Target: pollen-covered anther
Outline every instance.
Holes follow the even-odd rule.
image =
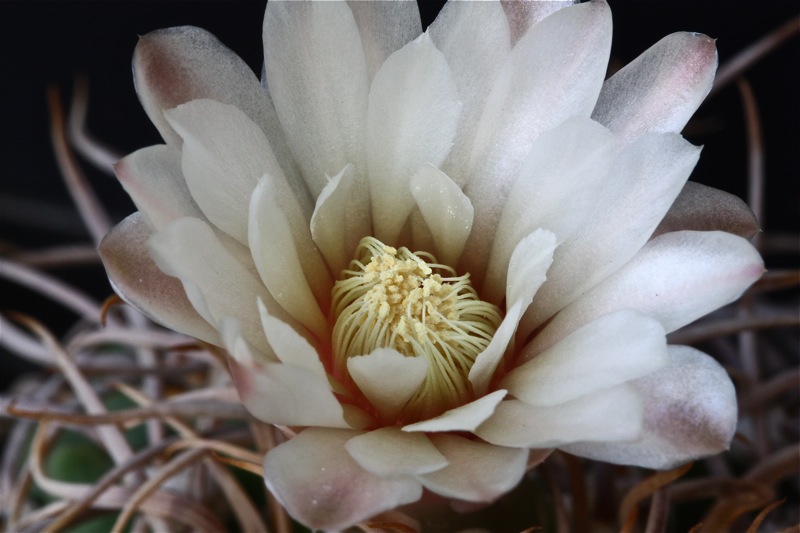
[[[467,377],[476,357],[487,347],[501,321],[499,309],[494,305],[481,301],[470,283],[468,274],[459,277],[451,267],[437,263],[433,256],[424,252],[411,253],[407,248],[394,249],[368,236],[359,243],[355,258],[332,290],[332,310],[335,321],[333,333],[333,347],[336,366],[345,374],[347,358],[367,354],[380,347],[391,348],[407,356],[428,358],[428,373],[422,385],[403,410],[402,417],[407,420],[430,417],[471,400],[472,390]]]

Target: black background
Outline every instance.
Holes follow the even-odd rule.
[[[261,68],[261,24],[265,2],[235,1],[74,1],[0,0],[0,243],[29,249],[60,243],[90,242],[60,177],[50,146],[46,97],[47,85],[56,84],[67,99],[76,73],[88,77],[91,92],[89,126],[94,135],[124,154],[161,140],[141,109],[133,88],[129,62],[138,36],[161,27],[190,24],[207,28],[241,56],[258,73]],[[731,0],[609,0],[614,17],[613,61],[621,66],[668,33],[684,30],[701,32],[716,38],[721,63],[800,12],[798,1],[770,0],[741,1]],[[800,231],[800,113],[798,72],[800,65],[800,41],[796,37],[747,72],[760,106],[765,136],[767,180],[767,210],[761,226],[768,232]],[[743,114],[738,90],[732,84],[703,105],[685,134],[694,142],[706,146],[692,179],[745,196],[747,171]],[[33,314],[60,334],[77,318],[45,300],[0,280],[0,311],[14,309]],[[91,182],[116,221],[134,210],[132,205],[115,181],[85,165]],[[101,267],[60,269],[52,273],[78,285],[100,300],[111,294]],[[0,351],[0,390],[20,362]],[[797,254],[767,257],[768,267],[797,265]],[[430,24],[442,3],[422,2],[423,24]]]

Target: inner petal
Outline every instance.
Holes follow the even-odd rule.
[[[412,253],[406,248],[396,249],[385,245],[373,237],[365,237],[359,244],[354,258],[332,290],[333,343],[334,365],[341,375],[348,375],[347,359],[371,353],[378,348],[390,348],[407,357],[424,357],[428,363],[427,373],[421,385],[402,409],[400,418],[408,422],[429,418],[473,400],[475,395],[467,376],[477,356],[489,345],[502,319],[499,307],[480,300],[467,275],[458,276],[453,268],[438,263],[435,257],[425,252]]]

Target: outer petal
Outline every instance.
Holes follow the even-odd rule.
[[[308,428],[290,440],[269,451],[264,460],[264,476],[267,487],[294,518],[311,528],[330,530],[342,530],[379,513],[418,500],[422,494],[422,487],[418,482],[407,476],[380,477],[361,468],[345,449],[345,442],[360,433],[354,431]]]
[[[308,224],[292,224],[289,215],[293,198],[280,198],[273,176],[266,175],[261,178],[252,194],[249,204],[248,242],[261,279],[277,302],[293,317],[307,327],[320,338],[326,338],[329,333],[329,328],[320,306],[329,307],[332,282],[325,263],[312,240]]]
[[[476,400],[448,411],[431,419],[404,426],[402,430],[408,432],[432,432],[455,431],[473,431],[493,414],[496,407],[508,393],[504,390],[498,390]]]
[[[504,378],[500,385],[518,399],[530,405],[541,406],[556,405],[599,390],[606,389],[651,373],[667,363],[667,352],[664,328],[655,320],[632,310],[623,310],[602,317],[573,332],[561,341],[526,363],[516,368]],[[519,355],[524,358],[529,357],[527,349]]]
[[[475,222],[468,246],[472,252],[465,256],[463,269],[482,279],[493,236],[513,182],[517,178],[519,169],[538,135],[574,116],[589,116],[601,88],[611,44],[611,14],[605,2],[595,1],[559,10],[531,28],[513,49],[490,93],[479,124],[470,162],[471,175],[465,189],[475,208]]]
[[[545,1],[535,0],[501,0],[501,3],[507,15],[509,24],[514,43],[520,39],[528,30],[532,26],[556,11],[565,7],[572,5],[577,2],[570,0],[549,0]]]
[[[452,150],[442,168],[459,186],[463,186],[468,178],[468,164],[478,122],[488,95],[500,69],[511,50],[508,23],[500,3],[495,2],[451,1],[446,3],[428,30],[432,40],[445,57],[451,69],[463,105],[461,117]]]
[[[548,280],[537,294],[536,300],[522,323],[521,330],[525,336],[558,311],[622,266],[636,254],[646,242],[680,191],[699,157],[699,148],[695,147],[676,134],[646,134],[626,146],[616,159],[608,184],[599,194],[593,210],[576,233],[558,247],[554,260],[554,266],[548,273]]]
[[[422,357],[407,357],[394,350],[387,348],[379,348],[367,355],[352,357],[347,360],[347,369],[356,384],[370,402],[387,421],[391,421],[397,416],[425,379],[428,369],[428,361]]]
[[[611,463],[636,465],[651,468],[668,469],[697,458],[718,453],[727,449],[735,431],[737,419],[737,410],[735,390],[725,370],[709,356],[692,348],[683,346],[670,346],[670,365],[632,383],[644,399],[644,431],[640,438],[631,442],[607,443],[587,442],[575,444],[562,448],[570,453]]]
[[[414,204],[409,185],[410,178],[422,164],[429,163],[438,166],[443,162],[449,151],[456,132],[461,106],[450,69],[442,53],[437,50],[426,33],[388,58],[374,78],[369,95],[369,108],[367,118],[367,161],[375,236],[385,242],[395,242]]]
[[[741,199],[736,196],[721,190],[694,182],[688,181],[655,231],[652,237],[671,232],[683,230],[708,231],[720,230],[747,238],[753,237],[759,230],[760,226],[754,214],[748,205]]]
[[[181,170],[181,153],[178,149],[164,145],[157,145],[141,149],[125,157],[113,166],[119,180],[138,208],[151,228],[160,229],[176,219],[184,217],[203,218],[202,213],[192,198]]]
[[[352,0],[348,2],[359,31],[366,61],[368,76],[371,80],[380,67],[389,56],[420,35],[422,31],[418,6],[416,2],[410,1],[388,1],[372,2],[360,0]]]
[[[355,437],[346,442],[345,448],[356,461],[366,470],[380,476],[423,474],[435,471],[447,466],[448,462],[425,435],[404,433],[397,427],[384,427]]]
[[[534,407],[517,400],[504,401],[497,408],[494,415],[476,430],[475,434],[490,443],[505,446],[539,448],[560,447],[565,444],[584,440],[605,441],[633,440],[641,434],[642,426],[643,406],[639,393],[626,383],[612,388],[592,393],[555,406]]]
[[[152,234],[141,213],[136,212],[128,217],[112,229],[100,243],[98,250],[113,288],[124,300],[140,310],[156,322],[169,328],[219,346],[221,341],[215,329],[199,315],[190,302],[179,280],[162,272],[151,258],[146,243]]]
[[[227,251],[208,225],[197,219],[186,218],[175,221],[150,239],[149,246],[155,260],[161,270],[180,279],[188,297],[197,311],[207,320],[216,325],[223,316],[234,316],[240,321],[244,337],[259,350],[268,351],[257,307],[258,297],[264,300],[273,315],[296,326],[295,322],[277,305],[261,282]]]
[[[368,80],[363,47],[351,11],[344,2],[300,2],[274,1],[267,4],[263,28],[265,67],[267,81],[280,121],[312,196],[316,198],[326,183],[328,176],[333,176],[348,163],[353,163],[359,172],[363,172],[363,136],[367,104]]]
[[[230,362],[232,375],[238,392],[243,403],[253,416],[267,423],[297,426],[315,426],[345,428],[349,427],[344,417],[343,409],[330,389],[327,379],[304,367],[268,361],[268,355],[259,354],[242,338],[237,321],[229,316],[221,320],[220,328],[225,347],[233,358]]]
[[[529,235],[518,244],[509,262],[507,288],[507,306],[506,315],[489,345],[477,358],[469,373],[469,379],[477,396],[485,394],[492,378],[516,330],[520,319],[533,298],[535,293],[545,280],[547,272],[552,262],[556,244],[554,235],[546,230],[539,229]]]
[[[436,248],[436,258],[444,264],[455,264],[460,256],[472,226],[473,210],[471,203],[458,186],[445,174],[432,165],[422,165],[410,181],[411,193],[430,232]]]
[[[211,100],[195,100],[168,111],[165,115],[170,124],[184,139],[182,151],[182,169],[193,198],[211,222],[243,244],[247,244],[247,209],[251,194],[259,178],[266,174],[282,178],[283,174],[264,134],[242,111],[234,107]]]
[[[649,131],[680,132],[711,89],[717,64],[715,40],[700,34],[681,32],[665,37],[605,82],[593,114],[594,118],[614,131],[627,138]]]
[[[475,441],[460,436],[445,434],[437,434],[430,437],[433,442],[449,463],[447,467],[419,477],[425,487],[443,496],[478,502],[490,502],[512,489],[521,479],[524,474],[528,457],[528,450],[501,447]]]
[[[745,239],[723,232],[701,232],[683,231],[663,235],[649,242],[628,264],[559,313],[531,343],[530,351],[532,355],[553,344],[569,332],[607,313],[626,308],[636,309],[660,321],[668,333],[677,329],[738,298],[744,290],[759,278],[764,272],[763,262],[757,251]]]

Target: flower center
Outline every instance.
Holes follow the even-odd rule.
[[[391,348],[409,357],[425,357],[428,362],[428,372],[421,386],[403,410],[404,418],[420,419],[430,417],[472,400],[472,389],[468,379],[469,371],[478,355],[487,347],[501,321],[499,307],[480,300],[469,280],[469,273],[459,277],[451,267],[437,263],[435,257],[425,252],[412,253],[406,248],[394,249],[371,237],[365,237],[359,244],[354,259],[332,290],[332,311],[335,321],[333,332],[333,349],[335,364],[342,373],[346,373],[346,360],[350,357],[369,354],[378,347]]]

